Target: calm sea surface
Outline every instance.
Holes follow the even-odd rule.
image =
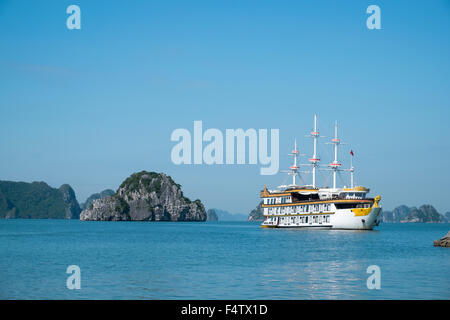
[[[450,299],[450,248],[433,247],[433,240],[440,238],[450,230],[450,224],[381,224],[377,231],[346,231],[261,229],[258,223],[236,222],[176,223],[126,222],[90,222],[63,220],[0,220],[0,299]],[[78,265],[81,270],[81,290],[68,290],[66,284],[68,265]],[[378,265],[381,269],[381,290],[368,290],[366,283],[369,274],[365,272],[369,265]]]

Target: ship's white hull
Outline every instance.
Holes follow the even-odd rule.
[[[373,207],[365,212],[355,212],[351,209],[339,209],[331,213],[287,215],[268,216],[261,226],[265,228],[299,228],[322,229],[337,229],[360,230],[372,230],[374,226],[378,224],[377,219],[381,211],[381,207]]]

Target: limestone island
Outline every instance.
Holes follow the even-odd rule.
[[[200,200],[191,201],[190,199],[184,196],[180,185],[175,183],[170,176],[160,173],[142,171],[133,174],[122,183],[115,194],[95,200],[84,210],[80,213],[80,220],[119,221],[206,221],[207,215],[204,206]]]

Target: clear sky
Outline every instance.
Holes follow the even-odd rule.
[[[313,115],[317,112],[321,134],[330,137],[335,119],[339,121],[342,140],[348,143],[341,151],[344,166],[348,165],[350,148],[355,151],[356,183],[372,188],[371,195],[382,194],[382,205],[389,210],[400,204],[415,206],[427,203],[434,205],[441,213],[449,211],[450,171],[450,1],[142,1],[44,1],[0,0],[0,180],[45,181],[55,188],[66,182],[74,188],[80,202],[93,193],[108,188],[116,189],[128,175],[141,170],[165,172],[182,185],[184,193],[192,199],[200,198],[207,207],[246,213],[255,207],[264,184],[275,187],[285,179],[284,175],[261,176],[259,165],[174,165],[169,155],[175,143],[170,141],[172,130],[186,128],[193,132],[193,120],[202,120],[204,128],[280,129],[280,167],[288,167],[291,160],[288,155],[295,136],[303,153],[312,154],[312,141],[303,136],[311,131]],[[81,7],[81,30],[68,30],[66,9],[71,3]],[[376,3],[381,9],[381,30],[368,30],[366,7]],[[333,151],[323,138],[319,150],[323,162],[327,164]]]

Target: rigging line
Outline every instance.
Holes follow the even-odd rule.
[[[286,182],[289,177],[289,173],[284,180],[283,179],[282,185],[286,185]]]
[[[327,176],[327,178],[326,178],[324,187],[328,187],[328,180],[330,179],[332,172],[330,171]]]
[[[306,185],[306,182],[305,181],[299,173],[298,175],[297,175],[303,184],[304,185]]]
[[[318,173],[319,171],[322,178],[322,181],[324,181],[323,187],[327,186],[329,178],[331,177],[331,173],[329,169],[320,169],[319,168]]]
[[[319,181],[323,181],[323,176],[321,171],[323,171],[319,169],[317,170],[316,171],[317,176],[316,179],[316,186],[317,188],[320,184]]]
[[[328,149],[330,148],[323,148],[325,151],[326,155],[326,159],[330,159],[332,160],[328,160],[328,163],[332,162],[334,160],[334,156],[331,156],[330,151]],[[322,162],[322,157],[321,160]]]
[[[345,181],[344,181],[340,171],[337,171],[339,177],[343,185],[346,186],[346,185]]]

